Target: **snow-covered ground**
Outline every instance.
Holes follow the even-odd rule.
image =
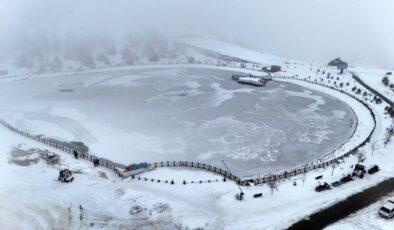
[[[392,176],[394,172],[392,161],[393,143],[383,146],[383,139],[386,128],[392,124],[392,120],[384,112],[385,103],[377,104],[372,100],[373,95],[352,79],[350,72],[340,76],[336,70],[330,67],[301,63],[282,63],[283,72],[279,72],[276,76],[292,77],[313,82],[317,82],[348,92],[366,102],[372,109],[376,117],[376,128],[371,140],[377,143],[376,149],[372,152],[370,143],[359,150],[367,156],[364,164],[368,167],[376,163],[381,167],[381,171],[374,175],[369,175],[328,191],[318,193],[313,190],[319,182],[314,178],[320,174],[324,177],[320,180],[331,183],[338,180],[344,175],[352,172],[351,166],[359,160],[357,155],[350,156],[335,168],[318,169],[289,179],[278,181],[278,190],[272,191],[268,185],[244,187],[245,198],[242,202],[235,200],[234,196],[239,190],[233,182],[223,182],[218,176],[207,172],[165,168],[141,174],[141,177],[175,181],[174,185],[135,179],[121,180],[104,168],[93,168],[89,162],[78,161],[63,153],[19,136],[0,126],[0,174],[3,178],[0,182],[0,221],[3,229],[48,229],[52,228],[81,229],[167,229],[192,229],[196,228],[213,229],[283,229],[300,220],[351,195],[376,184]],[[358,104],[336,91],[296,80],[285,80],[321,91],[345,102],[352,107],[359,119],[359,127],[347,147],[356,146],[371,127],[370,117]],[[66,167],[82,171],[71,184],[62,184],[56,181],[59,167]],[[47,149],[61,155],[61,164],[52,166],[41,160],[36,161],[40,156],[40,152]],[[352,218],[360,218],[356,215],[332,227],[339,229],[361,228],[357,221],[352,222]],[[372,220],[376,220],[372,206],[357,214]],[[391,223],[377,220],[375,226],[384,229],[391,229]],[[75,111],[59,110],[55,114],[65,114],[77,117],[81,115]],[[183,180],[204,181],[213,179],[212,183],[195,183],[181,184]],[[27,156],[12,153],[14,148],[24,150]],[[253,194],[263,192],[263,198],[254,199]],[[358,95],[352,90],[353,86],[362,90]],[[233,69],[250,73],[255,71],[235,68]],[[25,75],[11,80],[23,80]],[[63,89],[68,90],[70,85],[62,85]],[[111,84],[125,84],[123,80]],[[96,80],[88,84],[97,84]],[[38,127],[43,124],[32,124]],[[31,165],[23,166],[30,161]],[[8,83],[10,78],[3,81]]]
[[[386,86],[382,83],[382,79],[386,76],[386,73],[393,72],[392,70],[375,69],[358,67],[354,67],[349,69],[356,74],[361,80],[380,93],[389,99],[389,100],[394,101],[394,88],[390,88],[390,85],[394,83],[394,76],[392,75],[387,75],[387,76],[389,80],[389,85],[387,86]]]
[[[393,193],[383,198],[378,202],[373,204],[368,207],[361,210],[338,222],[329,226],[330,227],[324,228],[327,230],[340,230],[344,229],[349,230],[368,230],[372,229],[381,230],[389,230],[394,229],[394,220],[390,219],[384,218],[378,214],[378,210],[389,200],[393,200],[394,194]]]
[[[304,184],[302,176],[283,181],[278,184],[278,191],[271,192],[269,186],[243,187],[246,194],[244,202],[236,201],[234,195],[238,190],[234,182],[224,182],[216,175],[204,172],[192,172],[187,170],[165,168],[140,175],[144,177],[165,180],[175,179],[173,185],[134,179],[122,181],[104,168],[93,168],[89,162],[75,160],[68,155],[58,152],[61,157],[61,166],[47,166],[41,159],[37,164],[22,167],[12,162],[12,148],[29,149],[48,149],[48,147],[21,137],[1,127],[0,131],[1,137],[1,173],[4,179],[0,183],[1,200],[0,205],[0,221],[6,229],[37,229],[68,226],[73,229],[99,228],[110,229],[122,227],[129,228],[163,229],[178,226],[194,228],[217,229],[282,229],[298,219],[303,218],[308,214],[342,199],[351,194],[378,182],[390,176],[394,169],[390,162],[391,156],[380,151],[376,151],[373,158],[368,156],[365,164],[377,163],[382,167],[382,171],[372,176],[367,175],[363,180],[357,180],[330,191],[319,193],[313,192],[317,182],[313,177],[322,174],[324,181],[332,182],[352,170],[349,166],[357,161],[356,156],[352,156],[334,170],[333,176],[331,176],[332,168],[307,173]],[[62,166],[77,170],[81,169],[82,174],[74,174],[75,180],[70,184],[62,184],[56,181],[58,170]],[[181,181],[186,180],[203,181],[216,179],[220,182],[182,185]],[[263,199],[253,199],[252,194],[263,192]],[[105,172],[108,180],[99,176],[99,171]],[[81,217],[80,204],[83,213]],[[296,182],[297,186],[292,185]]]

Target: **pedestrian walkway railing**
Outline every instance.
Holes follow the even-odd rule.
[[[314,170],[328,167],[333,164],[336,164],[343,161],[343,159],[357,153],[358,149],[364,146],[369,142],[376,127],[376,120],[375,115],[367,103],[350,93],[343,90],[314,81],[309,81],[305,79],[291,77],[279,76],[274,78],[290,79],[295,80],[302,81],[322,86],[340,92],[349,96],[363,104],[369,111],[373,119],[374,123],[373,127],[368,136],[352,149],[341,155],[331,158],[324,155],[324,159],[319,159],[292,169],[273,173],[269,173],[263,176],[253,177],[255,178],[242,179],[221,168],[207,164],[195,162],[181,161],[170,161],[153,163],[150,167],[156,168],[157,167],[173,167],[177,166],[182,167],[189,167],[202,169],[219,174],[240,184],[243,184],[247,182],[251,182],[255,184],[261,184],[284,179]],[[33,135],[25,131],[19,129],[11,125],[4,120],[0,120],[0,123],[9,129],[21,135],[70,154],[77,150],[65,145],[59,143],[47,138],[42,137],[38,135]],[[124,173],[125,165],[108,160],[89,153],[78,153],[78,157],[93,162],[94,159],[99,159],[99,165],[107,168],[115,172],[119,176],[123,178],[138,174],[139,173]],[[257,71],[256,67],[249,70]],[[248,69],[244,67],[243,69]]]
[[[222,169],[218,167],[203,163],[186,161],[168,161],[164,162],[159,162],[153,163],[154,167],[190,167],[194,168],[203,169],[223,176],[238,183],[241,183],[241,179],[237,176],[233,174],[226,170]]]
[[[15,127],[5,121],[1,119],[0,120],[0,124],[1,124],[10,130],[15,132],[21,135],[41,143],[59,150],[65,152],[69,154],[73,154],[75,150],[76,151],[78,155],[76,156],[80,159],[84,159],[92,162],[93,165],[93,160],[98,159],[99,159],[99,166],[101,166],[109,169],[115,172],[118,176],[123,177],[123,171],[126,166],[109,160],[104,158],[101,158],[95,155],[87,153],[82,153],[75,149],[63,144],[61,144],[51,139],[42,137],[43,136],[38,135],[34,135],[22,130]]]
[[[99,159],[99,166],[107,168],[115,172],[119,177],[125,178],[133,176],[144,172],[152,170],[158,167],[191,167],[206,170],[223,176],[240,184],[241,179],[233,174],[229,172],[218,167],[203,163],[196,162],[182,161],[174,161],[158,162],[150,164],[148,167],[136,170],[125,172],[126,165],[116,163],[107,159],[99,157],[95,155],[88,153],[84,153],[78,152],[78,150],[57,142],[53,140],[48,138],[44,138],[38,135],[33,135],[27,132],[20,129],[16,128],[10,124],[3,120],[0,120],[1,124],[11,130],[21,135],[39,142],[64,152],[71,154],[77,152],[78,159],[84,159],[92,162],[92,165],[95,159]]]
[[[370,140],[376,128],[376,118],[374,113],[370,106],[362,100],[351,94],[341,89],[330,86],[325,85],[314,81],[310,81],[303,79],[294,78],[288,77],[279,76],[275,78],[290,79],[307,82],[313,84],[319,85],[340,92],[349,96],[356,100],[365,106],[369,111],[374,123],[372,128],[367,137],[352,149],[339,156],[334,157],[328,160],[323,159],[318,159],[309,163],[300,166],[293,169],[282,171],[275,173],[270,173],[266,175],[260,177],[254,178],[247,180],[256,184],[261,184],[289,178],[290,177],[306,173],[307,172],[318,169],[325,168],[343,161],[343,159],[358,152],[358,149],[366,145]],[[334,150],[333,153],[334,154],[337,150]],[[327,155],[324,157],[327,159]]]

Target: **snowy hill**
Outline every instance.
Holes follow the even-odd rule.
[[[7,59],[0,60],[0,71],[5,70],[11,75],[28,73],[29,74],[36,74],[66,72],[75,72],[112,67],[127,66],[145,64],[157,64],[164,63],[168,64],[183,63],[191,63],[195,61],[207,61],[205,56],[181,44],[174,42],[159,34],[155,34],[144,37],[125,37],[116,39],[106,36],[93,36],[89,34],[79,34],[66,36],[61,38],[57,37],[33,37],[7,55]]]
[[[6,70],[10,75],[23,74],[36,74],[66,72],[78,72],[103,68],[147,64],[161,64],[200,63],[220,65],[238,64],[243,63],[246,65],[255,63],[267,65],[278,64],[283,64],[286,59],[248,49],[222,41],[204,38],[186,38],[169,39],[159,34],[150,35],[149,37],[139,38],[125,38],[113,39],[109,37],[102,36],[95,37],[88,34],[81,34],[73,36],[69,36],[65,38],[52,37],[50,38],[34,37],[8,55],[6,60],[0,60],[0,70]]]
[[[221,41],[212,39],[204,38],[185,38],[178,41],[185,44],[191,47],[217,53],[223,56],[227,57],[231,57],[239,59],[246,61],[270,65],[275,64],[283,63],[286,59],[282,58],[269,54],[263,53],[256,51],[244,48],[236,45]]]

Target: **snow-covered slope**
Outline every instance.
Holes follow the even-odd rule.
[[[241,59],[246,61],[258,63],[271,65],[272,64],[278,64],[283,63],[286,59],[269,54],[263,53],[256,51],[244,48],[236,45],[221,41],[212,39],[204,38],[187,38],[179,39],[179,42],[189,45],[189,46],[217,53],[221,55]]]

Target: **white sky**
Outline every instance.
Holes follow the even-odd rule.
[[[394,0],[232,0],[131,0],[127,1],[113,0],[0,0],[0,52],[5,53],[5,47],[11,47],[12,41],[23,40],[28,33],[60,34],[72,31],[101,31],[115,36],[131,33],[138,33],[148,28],[153,28],[169,34],[200,33],[216,37],[230,39],[235,42],[254,49],[284,57],[317,62],[326,62],[330,59],[339,56],[344,58],[353,63],[390,68],[394,68]]]

